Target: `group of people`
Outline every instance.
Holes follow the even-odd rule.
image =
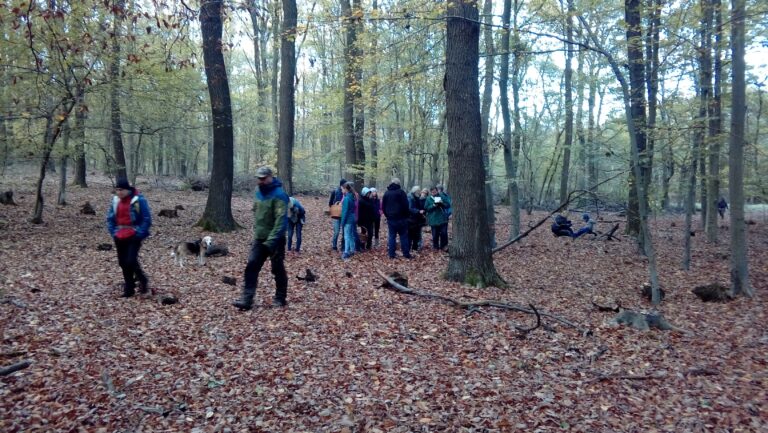
[[[578,231],[574,232],[572,228],[572,222],[563,215],[559,214],[555,216],[554,221],[551,226],[551,230],[555,236],[559,237],[561,236],[565,236],[573,238],[578,238],[585,234],[590,234],[597,235],[594,231],[595,222],[588,213],[583,213],[582,218],[584,225]]]
[[[438,185],[428,190],[414,187],[409,195],[402,190],[399,179],[394,177],[380,200],[377,188],[364,187],[358,195],[353,184],[342,179],[329,198],[329,206],[341,205],[341,213],[333,221],[332,249],[338,251],[339,235],[343,234],[341,245],[343,259],[347,260],[357,252],[367,250],[378,245],[381,219],[384,215],[388,228],[388,254],[390,258],[396,258],[396,245],[398,236],[404,258],[412,258],[411,251],[422,248],[421,230],[425,224],[432,228],[432,247],[438,251],[447,247],[448,220],[451,214],[451,199]],[[300,253],[306,213],[299,200],[286,194],[279,178],[275,177],[271,169],[265,166],[257,169],[258,186],[255,193],[253,209],[253,240],[244,272],[244,284],[240,298],[232,303],[238,310],[252,309],[259,274],[265,262],[269,259],[276,286],[272,306],[286,307],[288,278],[284,263],[286,248]],[[115,185],[115,194],[107,214],[107,228],[114,241],[123,278],[123,297],[135,296],[137,286],[140,293],[148,292],[149,280],[139,264],[138,256],[143,240],[149,236],[152,223],[151,211],[145,197],[124,178],[117,178]],[[294,233],[297,239],[293,244]]]
[[[448,221],[451,211],[451,199],[439,185],[429,190],[414,186],[409,194],[405,193],[398,178],[393,178],[380,200],[376,188],[363,187],[359,195],[355,190],[354,184],[342,178],[339,183],[339,187],[332,191],[329,198],[329,207],[341,206],[341,213],[330,212],[333,219],[333,236],[331,240],[331,246],[334,251],[338,251],[339,235],[342,234],[342,260],[348,260],[356,253],[378,246],[381,218],[385,216],[388,230],[387,251],[390,258],[396,258],[396,245],[399,237],[403,258],[412,258],[411,252],[423,248],[422,229],[426,224],[432,228],[432,247],[437,250],[443,250],[448,244]]]

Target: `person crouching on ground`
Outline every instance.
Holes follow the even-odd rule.
[[[272,304],[275,307],[285,307],[287,303],[287,289],[288,279],[284,263],[287,219],[287,211],[289,199],[282,187],[282,182],[274,176],[272,170],[268,167],[260,167],[256,173],[258,180],[258,187],[255,193],[253,209],[254,214],[253,233],[254,238],[246,267],[244,273],[244,285],[241,298],[231,304],[242,310],[251,310],[260,271],[267,259],[271,260],[271,270],[275,279],[276,289]]]
[[[122,270],[124,281],[124,287],[122,297],[132,297],[135,293],[136,281],[137,279],[140,293],[146,293],[148,289],[148,280],[139,263],[138,257],[142,241],[148,237],[152,221],[151,212],[147,200],[124,178],[117,178],[115,185],[115,194],[112,200],[112,205],[108,208],[107,221],[108,230],[115,243],[118,257],[118,262]]]

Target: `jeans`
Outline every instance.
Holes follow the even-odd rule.
[[[403,257],[410,258],[410,242],[408,236],[408,223],[407,219],[397,220],[393,220],[387,219],[388,231],[388,254],[390,258],[395,258],[396,238],[399,234],[399,236]]]
[[[340,219],[333,219],[333,229],[332,246],[333,250],[337,250],[338,242],[338,238],[341,230],[341,226]],[[343,245],[342,248],[343,250]]]
[[[302,240],[302,232],[303,224],[299,221],[294,223],[289,220],[287,234],[288,238],[287,243],[287,248],[290,252],[292,248],[292,240],[295,229],[296,237],[296,246],[295,251],[298,252],[300,251]]]
[[[147,283],[147,278],[140,266],[138,259],[139,252],[142,241],[134,237],[126,239],[114,239],[118,257],[118,263],[122,270],[124,281],[124,292],[127,294],[134,294],[137,279],[145,288]]]
[[[588,227],[583,227],[573,234],[571,235],[573,238],[577,238],[584,234],[588,234],[588,233],[592,234],[596,234]]]
[[[287,273],[284,265],[285,251],[285,237],[276,240],[274,249],[271,253],[262,242],[264,241],[257,240],[253,242],[244,274],[243,300],[249,303],[252,302],[258,282],[258,276],[267,258],[271,261],[271,271],[274,276],[276,285],[275,298],[282,301],[286,301],[288,280]]]
[[[344,232],[344,239],[343,258],[348,258],[355,254],[356,246],[356,226],[353,222],[348,224],[345,224],[343,228]]]
[[[447,222],[437,226],[431,226],[432,241],[432,245],[434,249],[442,249],[446,247],[448,243],[448,226]]]

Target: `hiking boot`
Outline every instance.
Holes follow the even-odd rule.
[[[135,294],[135,290],[133,289],[124,289],[124,290],[121,296],[123,298],[129,298],[134,296]]]
[[[287,302],[286,300],[277,298],[273,298],[272,303],[272,307],[280,308],[285,307],[287,306]]]
[[[252,309],[252,302],[253,301],[249,302],[243,299],[242,299],[235,301],[231,304],[242,311],[247,311]]]
[[[138,290],[140,294],[147,294],[149,290],[148,283],[148,281],[144,280],[146,281],[139,281],[138,284]]]

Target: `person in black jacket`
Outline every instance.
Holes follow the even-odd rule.
[[[399,235],[403,257],[408,258],[413,258],[410,254],[410,243],[408,237],[408,229],[409,205],[407,195],[400,185],[400,180],[397,178],[393,178],[382,199],[382,207],[384,215],[387,219],[388,233],[388,254],[390,258],[395,258],[396,237]]]
[[[373,229],[375,218],[375,210],[371,190],[367,187],[363,187],[361,191],[361,195],[358,208],[358,226],[363,229],[366,235],[362,246],[363,250],[370,250],[373,242]]]
[[[408,235],[412,251],[417,251],[420,249],[422,242],[422,229],[426,222],[425,210],[424,207],[428,190],[423,190],[418,186],[414,186],[408,195],[409,207],[409,220]]]

